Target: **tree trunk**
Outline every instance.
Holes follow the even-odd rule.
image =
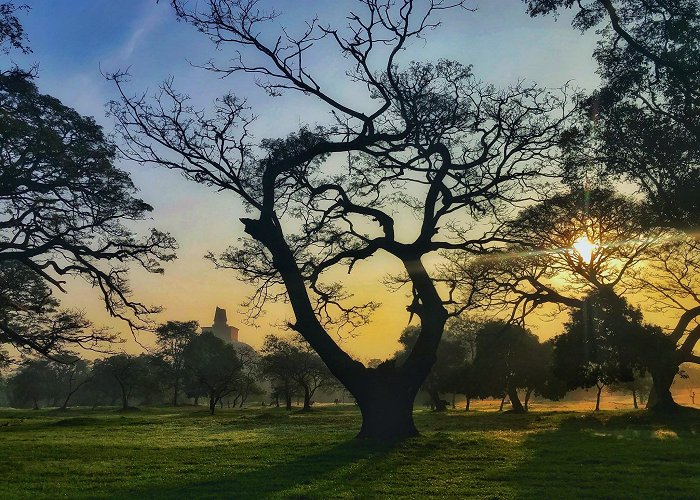
[[[381,376],[372,376],[353,394],[359,406],[362,416],[362,426],[357,438],[385,441],[396,441],[419,435],[413,419],[413,405],[420,384],[412,386],[402,381],[389,382]]]
[[[455,409],[456,405],[455,406],[456,394],[454,393],[452,393],[451,405],[452,409]]]
[[[292,409],[292,396],[289,394],[288,393],[285,397],[286,406],[286,410],[291,411]]]
[[[442,399],[437,391],[431,390],[429,393],[431,401],[431,408],[438,412],[445,412],[447,409],[447,405],[445,404],[445,400]]]
[[[671,386],[677,372],[677,366],[673,369],[657,370],[652,371],[653,384],[649,396],[647,404],[647,408],[651,409],[655,411],[664,413],[673,412],[678,409],[678,404],[675,402],[671,393]]]
[[[214,415],[216,407],[217,399],[213,397],[210,397],[209,400],[209,406],[210,414],[213,415]]]
[[[129,407],[128,400],[127,392],[123,390],[122,393],[122,409],[126,410]]]
[[[197,395],[195,396],[194,397],[194,405],[197,406],[199,405],[199,397],[201,396]]]
[[[303,386],[304,393],[303,398],[303,410],[306,411],[310,411],[311,409],[311,394],[309,389],[307,386]]]
[[[468,395],[466,398],[465,412],[466,411],[470,411],[470,403],[471,399]]]
[[[500,403],[499,410],[497,411],[501,412],[503,411],[504,403],[505,405],[505,400],[507,396],[507,394],[504,394],[502,398]]]
[[[174,382],[173,404],[173,406],[177,406],[178,404],[179,381],[179,377],[176,376]]]
[[[529,404],[531,397],[532,394],[534,390],[533,388],[528,388],[526,391],[524,403],[524,409],[526,412],[529,411]]]
[[[508,395],[510,399],[512,407],[512,411],[516,413],[525,413],[525,409],[522,404],[517,393],[517,389],[512,388],[508,390]]]
[[[638,409],[638,405],[637,398],[636,389],[634,388],[632,389],[633,403],[634,409]]]
[[[600,385],[596,384],[597,390],[596,404],[595,411],[600,411],[600,402],[602,390],[604,387],[604,385]]]

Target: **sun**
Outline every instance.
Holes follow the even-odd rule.
[[[592,259],[594,251],[600,246],[588,240],[590,239],[585,235],[581,235],[572,245],[572,247],[576,253],[586,264],[590,264]]]

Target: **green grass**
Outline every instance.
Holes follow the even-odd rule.
[[[111,410],[30,411],[0,410],[0,498],[85,497],[193,498],[198,497],[366,498],[396,496],[410,497],[547,498],[700,498],[700,418],[697,411],[662,420],[646,412],[542,412],[520,415],[505,413],[452,411],[442,415],[419,409],[415,417],[423,435],[395,446],[371,444],[352,439],[359,427],[359,415],[353,406],[324,407],[307,414],[271,408],[219,411],[213,418],[199,408],[153,409],[124,413]]]

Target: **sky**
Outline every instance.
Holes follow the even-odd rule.
[[[177,88],[189,94],[197,105],[206,106],[228,91],[247,98],[257,116],[254,132],[257,138],[284,136],[305,124],[325,123],[329,114],[321,105],[295,94],[272,99],[255,86],[252,79],[244,76],[220,79],[194,66],[213,58],[226,58],[231,49],[216,51],[211,42],[189,25],[177,22],[168,1],[141,0],[27,0],[31,10],[21,16],[33,53],[27,56],[11,55],[12,60],[21,66],[38,63],[40,92],[55,96],[84,115],[93,116],[109,133],[114,123],[105,113],[105,104],[116,97],[115,89],[102,73],[128,69],[131,76],[129,87],[134,93],[154,89],[165,79],[172,77]],[[143,302],[162,305],[165,309],[157,320],[198,320],[203,326],[211,323],[216,305],[228,310],[229,323],[240,328],[240,340],[259,347],[265,334],[279,332],[278,324],[292,315],[285,305],[272,306],[256,328],[241,323],[241,302],[252,289],[230,272],[217,270],[202,257],[209,251],[220,252],[244,234],[239,218],[245,214],[234,197],[188,181],[175,172],[120,161],[120,167],[130,172],[142,198],[154,207],[150,225],[171,233],[179,242],[178,260],[168,264],[164,276],[132,272],[133,292]],[[568,82],[583,89],[592,89],[598,81],[591,55],[596,44],[592,33],[583,35],[571,28],[568,15],[531,19],[525,14],[525,5],[518,0],[472,1],[475,12],[450,12],[438,29],[428,34],[427,41],[415,43],[409,52],[411,59],[428,61],[446,58],[473,65],[475,75],[481,80],[503,87],[521,80],[534,81],[544,87],[559,87]],[[389,357],[396,349],[399,332],[407,325],[406,298],[402,292],[391,295],[383,291],[377,271],[369,268],[351,282],[362,298],[368,291],[377,291],[383,306],[376,314],[373,323],[342,343],[350,352],[364,359]],[[266,2],[282,13],[273,29],[285,24],[293,29],[317,13],[321,23],[338,23],[350,8],[357,8],[359,3],[343,1],[280,0]],[[343,63],[330,46],[320,46],[312,60],[312,68],[340,99],[362,99],[356,88],[337,81]],[[77,282],[69,285],[68,294],[60,297],[64,305],[83,309],[96,324],[109,326],[126,333],[126,326],[108,317],[96,292]],[[536,325],[536,332],[547,338],[556,332],[558,321]],[[125,334],[127,351],[136,352],[140,347]],[[147,335],[140,338],[147,346],[151,340]]]

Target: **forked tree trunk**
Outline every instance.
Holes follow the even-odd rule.
[[[419,435],[413,419],[413,407],[418,387],[410,388],[403,384],[381,383],[377,380],[376,383],[366,383],[364,387],[354,393],[357,402],[362,415],[362,427],[357,437],[371,439],[387,441],[395,441]]]
[[[508,390],[508,394],[512,407],[512,411],[516,413],[525,413],[525,409],[522,404],[517,393],[517,389],[513,388]]]
[[[406,250],[400,257],[412,284],[415,296],[410,312],[417,314],[421,320],[421,331],[411,351],[401,367],[393,367],[389,371],[367,368],[350,356],[338,346],[319,321],[309,296],[305,280],[301,273],[294,253],[288,244],[274,214],[262,213],[260,219],[240,218],[247,233],[267,247],[271,254],[274,266],[282,278],[295,316],[293,328],[301,334],[319,355],[331,372],[353,395],[361,411],[363,420],[358,438],[382,440],[398,440],[419,434],[413,421],[413,404],[418,391],[436,360],[436,354],[448,315],[442,300],[422,262],[420,253],[415,254]],[[274,171],[269,170],[264,181],[266,191],[265,196],[274,196]]]
[[[600,409],[600,404],[601,394],[604,387],[604,385],[602,385],[596,384],[597,390],[596,404],[595,411],[599,411]]]

